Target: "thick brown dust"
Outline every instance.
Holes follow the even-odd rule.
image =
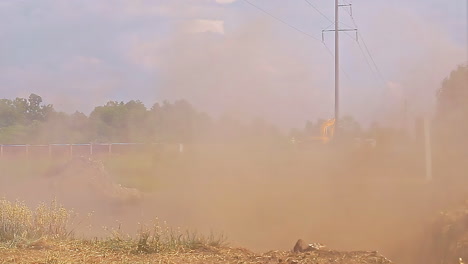
[[[224,232],[232,245],[246,247],[261,253],[274,249],[290,250],[299,237],[309,242],[323,243],[329,248],[340,250],[375,250],[398,263],[419,263],[431,253],[423,251],[430,242],[427,233],[431,224],[441,210],[463,199],[463,194],[468,193],[466,179],[451,178],[452,183],[443,183],[438,178],[431,182],[425,182],[422,163],[418,155],[388,154],[375,149],[339,149],[331,145],[311,148],[243,148],[228,146],[187,146],[184,153],[171,156],[170,160],[164,160],[150,153],[130,154],[151,162],[152,175],[127,174],[128,178],[142,186],[151,180],[157,182],[155,189],[144,193],[135,189],[120,187],[112,176],[99,162],[76,158],[39,176],[35,175],[24,179],[13,180],[14,175],[3,175],[1,189],[8,199],[21,199],[32,205],[55,198],[68,207],[73,208],[82,216],[94,211],[90,221],[91,229],[84,226],[78,228],[77,233],[88,235],[106,235],[101,226],[115,228],[121,227],[125,232],[134,233],[138,227],[137,223],[149,223],[157,217],[175,227],[196,229],[200,232]],[[126,160],[125,157],[102,157],[108,161],[113,159]],[[25,166],[32,161],[24,160]]]

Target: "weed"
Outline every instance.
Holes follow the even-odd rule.
[[[71,243],[75,241],[79,244],[85,245],[109,252],[132,254],[165,253],[178,252],[189,252],[199,250],[211,250],[226,246],[226,237],[212,232],[207,236],[189,230],[183,231],[179,228],[173,228],[165,222],[161,223],[157,219],[151,227],[141,224],[136,236],[123,234],[120,223],[116,229],[107,229],[109,235],[104,239],[84,240],[73,240],[73,232],[69,231],[74,215],[73,211],[67,210],[53,201],[49,204],[41,204],[33,211],[23,203],[18,201],[12,203],[4,199],[0,199],[0,241],[5,248],[25,247],[33,249],[43,249],[48,248],[49,238],[56,242],[67,241]],[[45,263],[58,263],[56,256],[49,255]]]
[[[0,199],[0,241],[4,242],[8,241],[29,240],[38,239],[45,236],[53,238],[58,238],[62,239],[71,237],[72,233],[67,231],[67,227],[71,221],[74,214],[72,211],[67,210],[61,206],[54,200],[49,205],[41,204],[34,210],[32,210],[26,206],[23,202],[17,201],[13,203],[4,199]]]

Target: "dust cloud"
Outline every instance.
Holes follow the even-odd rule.
[[[138,38],[133,45],[132,60],[136,63],[143,64],[146,68],[156,73],[158,97],[170,100],[186,99],[202,110],[215,115],[227,114],[235,118],[246,120],[258,117],[267,119],[286,127],[302,123],[306,114],[313,118],[320,116],[329,116],[331,112],[332,95],[326,87],[331,87],[329,73],[333,66],[331,56],[321,44],[301,35],[278,34],[276,25],[267,19],[254,18],[234,28],[228,28],[226,34],[216,34],[211,32],[195,34],[184,32],[185,25],[175,26],[176,28],[168,40]],[[296,43],[295,48],[288,45],[291,36]]]
[[[290,250],[297,239],[321,243],[338,250],[375,250],[400,264],[430,263],[430,253],[423,250],[430,241],[428,228],[439,212],[465,199],[468,189],[466,161],[460,161],[455,168],[452,161],[445,157],[445,150],[441,150],[434,156],[435,180],[425,181],[423,146],[402,141],[387,148],[372,149],[330,144],[302,148],[291,144],[265,146],[231,143],[195,145],[186,144],[184,153],[162,157],[150,151],[131,155],[152,165],[148,171],[129,170],[122,179],[114,176],[113,158],[122,166],[135,167],[122,157],[93,157],[96,162],[102,159],[104,167],[97,167],[87,162],[66,161],[59,165],[46,160],[39,167],[51,167],[52,171],[19,178],[12,172],[0,172],[0,194],[11,200],[24,200],[31,206],[54,199],[79,213],[80,217],[93,214],[76,232],[78,236],[107,236],[103,226],[122,229],[130,234],[135,234],[139,223],[151,223],[156,217],[175,227],[187,228],[204,233],[212,231],[225,233],[232,246],[245,247],[260,252],[276,249]],[[322,44],[286,28],[279,29],[275,21],[257,15],[241,20],[204,19],[193,13],[195,27],[170,23],[170,31],[164,37],[147,31],[135,33],[125,46],[126,57],[118,59],[142,67],[146,77],[156,75],[157,85],[145,83],[131,94],[170,100],[186,99],[212,115],[226,113],[235,119],[261,117],[283,127],[302,126],[306,120],[333,116],[333,58]],[[414,14],[395,9],[384,8],[370,21],[365,21],[375,39],[368,39],[378,62],[385,62],[386,81],[369,82],[367,65],[343,56],[343,68],[353,70],[349,81],[343,76],[343,113],[353,113],[356,119],[365,122],[378,121],[400,126],[405,114],[420,115],[432,112],[436,90],[452,68],[463,61],[467,52],[436,27]],[[124,82],[128,70],[106,73],[112,62],[75,59],[77,65],[67,65],[58,78],[55,72],[48,72],[46,81],[41,73],[36,85],[51,95],[64,89],[58,86],[51,92],[49,84],[65,79],[75,90],[86,91],[85,96],[106,97],[129,93],[129,87],[141,85],[138,81]],[[10,163],[12,167],[36,166],[33,160],[25,159]],[[75,82],[77,68],[90,78]],[[343,54],[359,55],[358,45]],[[412,108],[403,114],[402,107],[407,100]],[[457,144],[467,144],[463,135]],[[18,77],[28,76],[26,72],[19,72]],[[97,77],[87,71],[103,73]],[[213,21],[216,28],[207,29]],[[389,32],[384,38],[380,30]]]
[[[257,116],[285,128],[302,126],[304,121],[333,116],[334,91],[333,37],[325,35],[324,44],[295,31],[265,15],[253,12],[244,14],[240,22],[238,16],[233,24],[228,15],[222,30],[215,28],[195,33],[186,29],[188,22],[173,25],[170,36],[163,39],[149,35],[135,36],[132,40],[129,57],[132,62],[155,74],[155,92],[161,98],[172,100],[187,99],[198,108],[211,114],[226,114],[246,120]],[[343,35],[341,39],[341,104],[343,114],[353,116],[362,123],[369,124],[374,121],[395,126],[400,124],[402,112],[407,105],[407,114],[412,117],[433,112],[436,92],[441,82],[450,72],[454,66],[466,62],[466,49],[439,26],[416,12],[412,12],[389,2],[385,5],[375,4],[376,15],[358,23],[364,26],[360,42],[356,42],[355,38]],[[361,53],[365,44],[370,47],[373,58]],[[289,10],[274,10],[279,14],[288,14]],[[380,67],[374,70],[371,59]],[[300,12],[295,14],[302,19],[305,14]],[[313,36],[319,36],[318,32],[309,32]],[[351,20],[343,20],[348,24],[353,24]],[[212,20],[216,23],[224,20]]]
[[[77,236],[101,236],[110,235],[101,227],[120,228],[130,234],[136,234],[139,222],[150,224],[156,217],[172,226],[197,230],[202,233],[221,232],[227,236],[231,245],[245,247],[260,252],[276,249],[290,250],[296,240],[302,238],[307,241],[323,243],[330,248],[341,250],[376,250],[398,263],[416,263],[429,253],[421,251],[427,243],[428,228],[439,212],[461,200],[468,190],[466,177],[452,178],[451,183],[438,179],[431,182],[424,181],[424,171],[417,151],[405,156],[402,163],[402,154],[389,156],[376,150],[345,148],[330,146],[311,149],[279,148],[253,148],[228,145],[216,146],[188,146],[183,154],[171,158],[172,167],[164,169],[153,175],[126,175],[143,186],[148,179],[157,180],[159,186],[152,191],[141,192],[119,186],[110,173],[90,164],[101,164],[96,161],[82,163],[77,157],[42,177],[35,176],[1,185],[1,191],[7,198],[24,200],[33,206],[39,201],[47,201],[55,197],[68,208],[72,208],[82,216],[94,212],[86,226],[77,227]],[[139,154],[138,158],[152,160],[156,168],[160,161],[151,153]],[[3,182],[12,181],[6,177],[2,177]]]

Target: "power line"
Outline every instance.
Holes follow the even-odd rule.
[[[363,37],[359,32],[358,34],[362,42],[372,62],[375,67],[380,78],[384,83],[385,85],[386,83],[385,78],[383,76],[372,55],[369,50],[367,45]]]
[[[258,10],[273,18],[278,21],[291,28],[302,34],[303,34],[317,41],[320,41],[322,44],[326,49],[329,55],[331,55],[333,59],[335,56],[331,50],[325,43],[314,36],[290,24],[274,15],[270,13],[264,9],[248,0],[242,0],[252,6]],[[349,80],[351,80],[351,79],[348,73],[342,69],[341,65],[340,67],[341,71],[344,73],[345,77]],[[328,27],[330,27],[335,24],[335,23],[328,18],[321,12],[317,9],[316,10],[325,17],[333,23]],[[309,1],[305,0],[307,2],[313,6]]]
[[[298,32],[303,34],[317,41],[321,42],[322,41],[318,38],[296,27],[288,23],[282,19],[272,14],[258,6],[248,0],[242,0],[245,2],[264,13],[269,16],[273,18],[287,26],[297,31]]]
[[[340,21],[339,24],[343,25],[349,28],[353,28],[352,27],[345,23]]]
[[[335,22],[327,16],[322,12],[313,4],[308,0],[303,0],[307,3],[313,8],[321,15],[326,19],[332,23],[334,24]]]
[[[339,66],[341,71],[348,80],[351,81],[350,75],[340,66]],[[330,54],[332,57],[333,59],[335,56],[330,48],[324,43],[323,44],[326,49],[329,55]]]
[[[271,17],[275,19],[289,27],[299,32],[300,33],[312,38],[316,40],[321,42],[327,50],[329,54],[333,57],[334,57],[334,55],[330,48],[322,41],[310,34],[309,34],[306,32],[297,28],[297,27],[291,25],[285,21],[273,15],[264,9],[248,0],[242,0],[252,6]],[[332,24],[328,27],[330,27],[335,24],[332,20]],[[320,13],[326,17],[326,16],[319,11]],[[305,0],[305,1],[309,2],[306,0]],[[309,4],[311,4],[310,1]]]
[[[360,43],[360,42],[355,40],[355,38],[350,35],[346,33],[346,35],[356,41],[361,53],[367,65],[371,71],[375,76],[376,72],[375,74],[374,70],[369,61],[368,56],[366,56],[364,51]]]
[[[368,55],[371,60],[374,67],[378,75],[378,77],[385,85],[386,83],[385,79],[383,76],[372,55],[364,39],[364,38],[360,32],[358,31],[357,33],[359,37],[360,40],[361,40]],[[366,59],[366,63],[368,64],[372,71],[374,73],[365,53],[361,45],[360,46],[360,42],[361,41],[357,41],[357,43],[361,51],[361,52]],[[354,18],[350,12],[346,10],[352,21],[354,26],[357,28],[358,28],[357,24]]]
[[[334,26],[334,23],[331,24],[324,29],[325,30],[329,29],[330,27]]]
[[[335,24],[335,22],[330,18],[322,12],[313,4],[308,0],[303,0],[307,3],[313,8],[321,15],[330,22],[332,23],[331,25],[327,27],[327,29],[331,27],[331,26]],[[347,27],[351,28],[351,26],[347,25],[348,24],[342,22],[341,20],[340,23],[341,24]]]
[[[372,72],[375,76],[375,74],[374,70],[369,61],[368,57],[365,53],[362,46],[361,46],[360,42],[355,39],[355,37],[354,37],[349,34],[350,33],[344,32],[347,36],[355,41],[356,41],[357,44],[364,59],[369,68]]]
[[[308,4],[314,9],[321,15],[331,23],[326,29],[330,28],[331,26],[335,25],[335,21],[334,21],[322,12],[313,4],[308,0],[303,0]],[[335,56],[329,47],[323,42],[323,44],[329,54],[334,58]],[[349,80],[351,80],[350,76],[348,75],[346,71],[343,70],[341,66],[340,67],[341,71],[344,73],[345,77]],[[348,27],[351,27],[341,22],[339,23],[342,24]]]
[[[365,52],[363,48],[359,41],[356,41],[361,52],[364,58],[366,63],[374,75],[375,75],[374,68],[377,72],[378,76],[383,82],[384,84],[386,83],[381,72],[367,46],[361,34],[357,31],[358,36],[361,38],[365,49],[367,52],[368,56],[367,57]],[[327,29],[334,25],[335,23],[334,21],[322,12],[313,4],[308,0],[303,0],[307,3],[321,15],[326,19],[332,23],[327,28]],[[347,9],[344,10],[349,14],[355,27],[358,28],[357,24],[353,17],[351,12]],[[324,44],[324,45],[330,55],[335,56],[332,52],[330,48]],[[350,79],[349,75],[340,67],[340,68],[343,72],[349,81]],[[344,0],[345,4],[351,6],[351,2]],[[352,27],[342,22],[339,23],[347,27],[351,28]],[[374,67],[371,66],[371,64],[369,61],[368,57],[370,58]],[[348,36],[350,35],[345,32]]]
[[[385,79],[382,74],[373,57],[362,35],[358,32],[357,34],[362,41],[364,48],[361,46],[359,40],[357,43],[361,52],[365,59],[366,63],[375,75],[374,68],[377,72],[378,76],[384,84],[386,83]],[[329,48],[318,38],[290,24],[284,20],[270,13],[264,9],[248,0],[242,0],[267,15],[280,22],[292,29],[313,39],[321,42],[325,47],[330,55],[335,56]],[[307,3],[313,8],[321,15],[325,18],[332,23],[328,28],[335,24],[332,20],[322,12],[313,4],[308,0],[303,0]],[[357,24],[350,12],[351,11],[345,10],[350,16],[355,27],[357,27]],[[374,67],[372,67],[367,57],[370,58]],[[348,79],[350,79],[348,74],[343,71]],[[347,25],[341,22],[340,23],[346,26]],[[366,56],[366,51],[369,56]]]

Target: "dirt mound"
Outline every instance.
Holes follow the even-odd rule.
[[[136,189],[123,187],[115,183],[112,178],[106,170],[101,162],[85,157],[76,157],[65,164],[50,170],[45,176],[50,182],[51,190],[56,196],[67,200],[76,199],[83,201],[95,201],[104,202],[110,205],[117,206],[133,205],[139,202],[142,198],[142,194]]]
[[[393,263],[375,252],[343,252],[324,250],[318,250],[313,252],[297,253],[282,251],[273,251],[263,254],[256,254],[246,249],[238,248],[203,248],[195,250],[172,252],[164,252],[149,254],[130,253],[126,250],[118,250],[104,246],[102,243],[95,243],[88,241],[69,241],[59,242],[50,241],[47,248],[40,250],[36,250],[29,248],[5,248],[0,251],[0,257],[7,263],[16,263],[19,258],[22,263],[75,263],[82,262],[85,258],[87,263],[176,263],[189,263],[224,264],[233,263],[256,264],[340,264],[388,264]]]
[[[427,263],[459,263],[461,260],[468,261],[468,199],[456,207],[448,211],[442,212],[431,227],[431,237],[429,239],[429,244],[426,249],[428,257]]]
[[[300,263],[327,264],[335,263],[348,264],[390,264],[392,262],[379,254],[375,251],[361,251],[345,252],[321,249],[302,253],[278,252],[269,252],[261,256],[264,260],[260,263],[283,263],[296,264]]]

